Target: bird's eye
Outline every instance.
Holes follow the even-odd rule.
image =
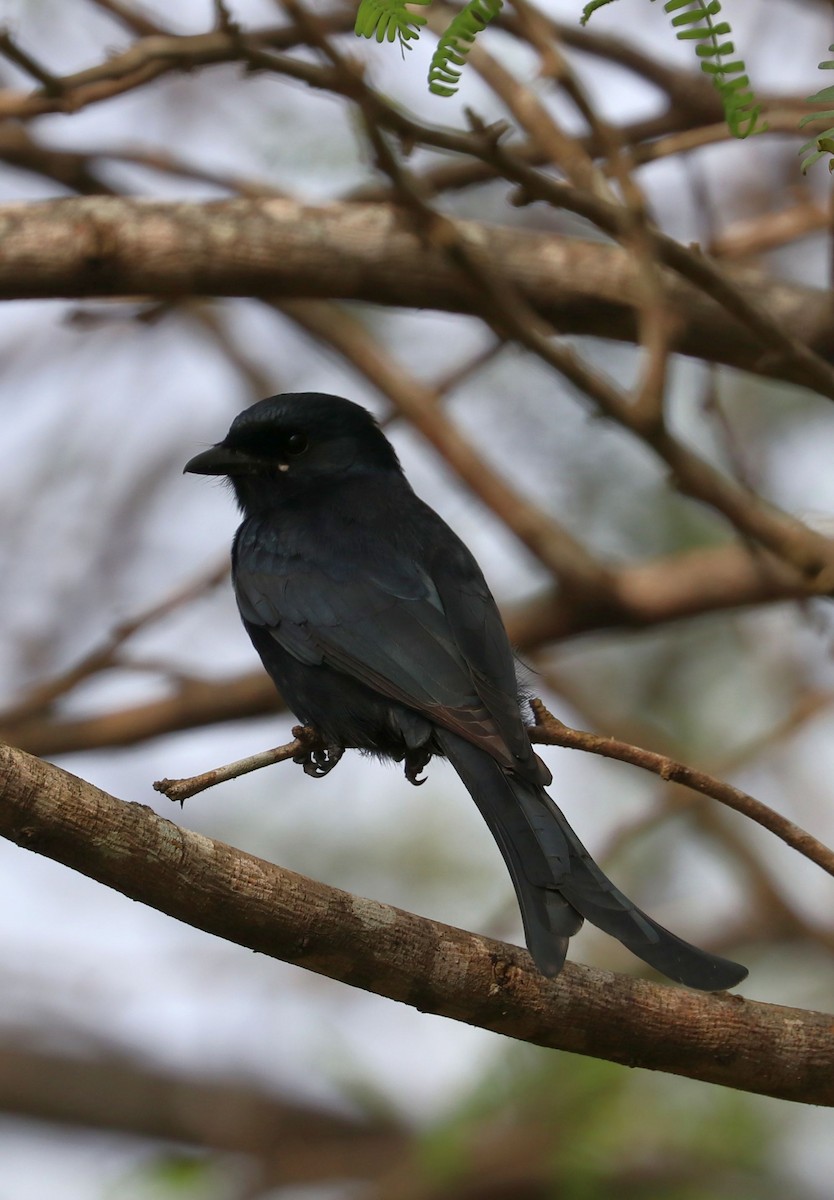
[[[286,450],[289,455],[298,456],[302,454],[308,449],[309,441],[306,435],[302,433],[293,433],[287,438],[286,445]]]

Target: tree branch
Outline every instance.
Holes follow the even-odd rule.
[[[222,1152],[254,1155],[269,1159],[281,1184],[307,1183],[354,1173],[370,1177],[394,1166],[411,1146],[411,1136],[392,1119],[352,1116],[320,1108],[296,1099],[283,1099],[250,1081],[200,1075],[182,1076],[110,1053],[82,1058],[8,1042],[0,1045],[0,1113],[201,1146]]]
[[[580,750],[627,763],[653,773],[665,781],[679,784],[711,798],[758,823],[829,874],[834,876],[834,851],[803,829],[752,796],[710,774],[687,766],[667,756],[610,736],[570,728],[552,715],[537,698],[531,701],[536,723],[529,731],[533,743]]]
[[[540,699],[534,697],[530,702],[536,724],[527,728],[532,743],[580,750],[633,765],[656,775],[666,782],[676,783],[711,798],[758,823],[829,874],[834,876],[834,851],[806,831],[754,797],[704,771],[695,769],[664,755],[614,737],[569,727],[549,712]],[[339,760],[341,753],[327,766],[327,757],[318,765],[307,760],[311,750],[326,751],[313,727],[297,726],[293,728],[293,741],[187,778],[157,780],[153,785],[155,790],[180,803],[218,784],[254,771],[292,759],[296,763],[305,763],[305,771],[316,776],[327,773]]]
[[[353,203],[316,206],[279,198],[226,200],[201,204],[139,201],[113,197],[86,197],[0,205],[0,229],[4,250],[0,265],[0,299],[147,295],[178,298],[185,294],[228,296],[338,298],[408,307],[479,313],[481,296],[439,250],[425,244],[394,205]],[[562,332],[592,335],[636,343],[641,296],[639,274],[627,252],[599,243],[469,221],[453,222],[470,244],[486,246],[503,277]],[[767,354],[767,348],[719,304],[665,268],[661,272],[663,301],[677,319],[674,350],[706,360],[803,384],[808,380],[794,360]],[[826,292],[775,281],[755,270],[728,267],[724,275],[789,335],[828,357],[834,357],[834,319]]]
[[[172,824],[144,806],[124,803],[58,768],[3,745],[0,749],[0,833],[19,845],[52,858],[124,894],[216,936],[412,1006],[536,1044],[806,1103],[834,1106],[834,1028],[830,1015],[753,1002],[736,995],[696,993],[568,963],[558,980],[547,980],[533,968],[527,952],[334,889]]]

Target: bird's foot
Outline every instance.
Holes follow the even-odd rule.
[[[293,761],[303,766],[304,773],[315,778],[323,778],[337,765],[344,753],[343,747],[326,744],[316,730],[306,726],[295,726],[292,731],[293,735],[302,745],[301,751],[293,757]]]
[[[426,781],[426,777],[419,778],[420,774],[428,764],[432,756],[431,752],[425,748],[421,747],[407,752],[404,757],[404,771],[406,779],[415,786],[420,786]]]

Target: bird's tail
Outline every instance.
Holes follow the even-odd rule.
[[[557,975],[564,961],[570,936],[578,931],[584,918],[625,945],[634,954],[671,979],[700,990],[713,991],[735,986],[748,975],[745,967],[692,946],[652,920],[616,888],[590,856],[563,815],[541,786],[505,772],[489,754],[447,730],[435,731],[439,742],[479,809],[501,850],[513,881],[520,906],[528,948],[543,975]]]

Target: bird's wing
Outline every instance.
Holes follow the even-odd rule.
[[[519,714],[512,654],[494,601],[470,553],[456,538],[452,554],[446,541],[436,561],[423,565],[387,546],[361,567],[331,546],[325,554],[312,545],[291,555],[260,549],[237,555],[234,584],[244,620],[265,627],[284,649],[305,664],[326,664],[481,746],[504,765],[527,772],[538,770]]]

